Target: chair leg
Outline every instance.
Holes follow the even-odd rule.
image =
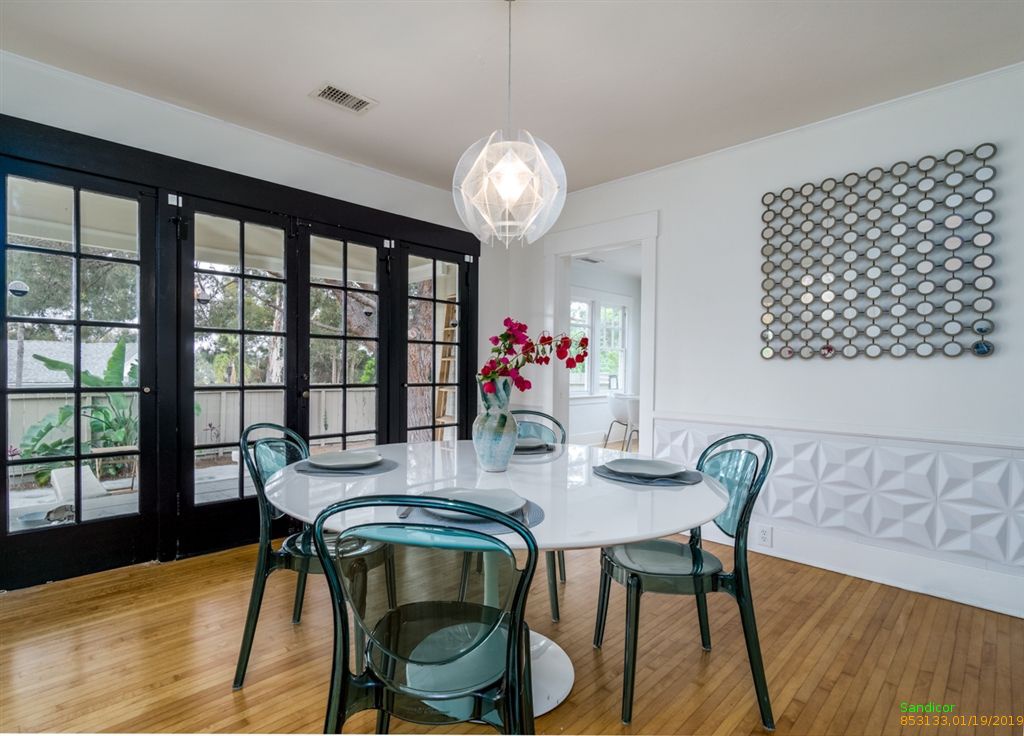
[[[702,591],[696,594],[696,600],[702,646],[705,651],[711,651],[711,642],[706,597],[706,593]]]
[[[607,616],[611,582],[611,576],[602,569],[601,573],[598,597],[598,603],[593,644],[594,648],[601,648],[603,641]]]
[[[386,591],[389,609],[393,609],[397,607],[397,578],[395,564],[393,547],[389,546],[387,550],[384,564],[385,570]]]
[[[607,448],[608,443],[610,439],[612,429],[617,422],[613,420],[610,424],[607,432],[604,439],[603,447]]]
[[[770,701],[757,630],[752,600],[749,593],[749,586],[738,586],[737,598],[748,656],[763,725],[768,730],[774,730],[775,726]],[[742,587],[748,588],[743,592]]]
[[[548,585],[552,622],[559,622],[559,609],[557,579],[557,559],[554,551],[549,551],[545,553],[546,567]]]
[[[640,599],[642,592],[639,577],[630,576],[627,586],[627,599],[625,645],[625,664],[623,685],[622,722],[626,724],[631,723],[635,682],[639,622]]]
[[[268,569],[267,550],[261,549],[259,553],[251,592],[250,599],[233,686],[236,690],[242,687],[249,659],[267,579],[272,570]]]
[[[360,558],[353,561],[354,569],[351,575],[352,579],[352,604],[360,618],[365,614],[367,593],[367,572],[365,560]],[[365,669],[364,655],[365,651],[365,640],[361,626],[357,621],[354,626],[354,635],[353,639],[355,648],[354,666],[355,672],[360,673]]]
[[[463,552],[462,559],[462,563],[460,581],[458,593],[458,600],[464,603],[468,588],[472,553],[468,552]]]
[[[566,570],[565,553],[562,549],[557,552],[557,557],[559,568],[559,578],[561,583],[566,583]]]
[[[377,711],[376,728],[376,734],[387,734],[389,731],[390,717],[390,713],[382,709]]]
[[[534,709],[532,683],[532,674],[530,634],[529,627],[524,624],[523,659],[523,677],[520,683],[521,693],[519,699],[520,705],[519,720],[520,734],[535,734]]]
[[[307,579],[307,572],[308,562],[305,562],[302,569],[298,571],[296,586],[292,620],[293,624],[299,624],[301,620],[301,616],[302,612]]]

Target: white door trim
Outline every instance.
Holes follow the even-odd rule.
[[[655,357],[657,264],[658,210],[555,232],[543,237],[545,276],[545,323],[553,333],[567,332],[570,296],[569,271],[572,256],[599,252],[631,245],[641,245],[642,270],[639,391],[641,399],[640,452],[648,455],[653,449],[653,410],[655,403]],[[554,378],[550,395],[543,397],[544,409],[555,416],[569,417],[568,377],[564,371],[557,371]]]

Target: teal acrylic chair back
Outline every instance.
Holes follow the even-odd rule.
[[[334,608],[336,645],[325,731],[337,732],[349,714],[369,708],[379,709],[378,730],[385,731],[390,713],[418,723],[440,724],[470,721],[490,723],[509,733],[528,730],[523,721],[523,693],[529,689],[529,641],[524,615],[527,593],[536,565],[537,545],[530,531],[518,521],[483,506],[422,496],[368,496],[332,505],[319,515],[313,527],[314,542],[326,575]],[[396,518],[397,506],[453,510],[499,524],[523,540],[527,553],[518,558],[504,541],[496,537],[438,523],[407,523]],[[393,581],[385,581],[383,569],[360,569],[350,561],[341,562],[337,551],[351,545],[383,544],[394,561]],[[349,672],[349,615],[365,643],[363,672]],[[479,554],[484,572],[466,586],[459,578],[466,552]]]
[[[271,521],[284,515],[269,503],[266,497],[265,488],[266,481],[276,472],[286,465],[310,457],[307,442],[296,432],[286,427],[271,423],[256,423],[245,428],[240,439],[239,446],[249,474],[253,481],[258,496],[261,524],[261,541],[269,542]],[[280,437],[266,436],[269,432],[281,435]],[[252,437],[257,434],[264,435],[258,439]]]
[[[510,412],[516,417],[518,428],[518,438],[534,438],[552,444],[565,444],[567,440],[567,433],[564,426],[556,418],[545,413],[533,410],[514,410]],[[541,422],[522,418],[531,416],[547,421],[550,426]]]
[[[697,469],[714,478],[726,489],[729,495],[729,502],[725,510],[715,518],[715,523],[724,533],[745,543],[750,516],[759,493],[771,468],[773,453],[771,445],[765,438],[758,435],[745,433],[724,437],[714,442],[703,451],[697,463]],[[750,450],[741,448],[719,449],[725,446],[748,441],[761,446],[762,458]]]

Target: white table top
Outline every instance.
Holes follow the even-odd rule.
[[[712,479],[693,486],[653,487],[617,483],[592,474],[591,467],[619,457],[637,456],[592,446],[568,445],[549,455],[515,455],[506,473],[492,473],[481,470],[471,441],[444,441],[421,443],[384,445],[377,448],[381,455],[398,463],[400,467],[379,475],[356,477],[303,474],[288,466],[267,481],[267,497],[274,506],[294,518],[311,523],[322,509],[335,502],[368,495],[403,494],[429,495],[430,490],[453,487],[472,488],[508,488],[539,505],[546,513],[543,521],[531,529],[541,550],[599,547],[656,538],[685,531],[711,521],[727,507],[727,492]],[[349,512],[343,522],[346,527],[375,521],[396,521],[393,508],[364,508]],[[508,534],[503,537],[512,547],[521,546],[521,540]]]

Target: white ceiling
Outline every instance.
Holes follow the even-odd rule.
[[[637,278],[642,278],[642,253],[640,245],[631,245],[626,247],[604,250],[585,256],[586,257],[598,260],[598,264],[582,260],[578,256],[573,258],[573,266],[585,269],[602,272],[610,272]]]
[[[590,186],[1024,60],[1024,2],[916,0],[809,2],[802,0],[702,2],[519,0],[513,4],[513,121],[551,144],[564,160],[571,190]],[[386,171],[447,189],[461,151],[504,122],[507,5],[500,0],[434,0],[319,2],[163,2],[0,1],[0,48]],[[307,95],[325,81],[378,100],[380,106],[360,116],[334,108]]]

